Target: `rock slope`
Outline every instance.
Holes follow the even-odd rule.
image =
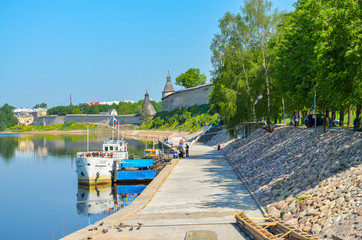
[[[269,133],[262,129],[258,129],[246,139],[229,140],[227,132],[221,132],[208,142],[212,145],[221,144],[223,152],[241,174],[263,206],[267,209],[268,213],[281,217],[287,222],[305,231],[327,239],[335,236],[345,239],[362,239],[362,133],[353,132],[348,130],[329,130],[324,134],[320,129],[317,133],[312,129],[287,127],[277,127],[273,133]]]

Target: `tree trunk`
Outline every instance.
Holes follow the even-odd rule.
[[[334,109],[332,109],[332,122],[335,123],[336,115],[336,111],[335,113]]]
[[[244,59],[242,58],[241,57],[242,62],[242,66],[245,78],[246,86],[248,92],[250,92],[248,80],[248,76],[246,71],[244,63]],[[256,117],[256,113],[254,99],[252,98],[250,98],[251,105],[253,114],[254,120],[256,124],[257,127],[258,122]]]
[[[361,105],[359,104],[357,104],[356,113],[356,118],[360,118],[361,110]]]
[[[298,113],[298,121],[299,119],[298,124],[298,125],[302,125],[302,113],[300,110]]]
[[[327,107],[326,109],[325,112],[326,110],[325,116],[326,114],[326,126],[329,126],[329,110]]]
[[[353,107],[352,103],[349,107],[348,112],[348,127],[352,127],[353,125],[353,118],[352,120],[353,116]]]
[[[268,75],[267,70],[265,76],[266,77],[267,99],[267,123],[269,127],[270,125],[271,106],[270,93],[270,89]]]
[[[345,114],[344,109],[341,109],[340,112],[340,126],[344,126],[344,118]]]

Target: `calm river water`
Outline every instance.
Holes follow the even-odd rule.
[[[146,186],[118,186],[116,190],[112,187],[94,188],[78,188],[75,163],[75,156],[77,151],[84,151],[86,147],[86,136],[64,135],[0,135],[0,210],[1,214],[0,227],[0,239],[58,239],[73,232],[96,222],[129,204]],[[145,143],[137,140],[127,140],[129,153],[140,157],[145,147]],[[103,142],[107,137],[90,136],[90,150],[100,150]]]

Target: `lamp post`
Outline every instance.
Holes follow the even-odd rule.
[[[261,96],[260,94],[256,99],[254,103],[254,116],[256,124],[257,122],[255,111],[256,105],[259,100],[263,98],[262,94]]]

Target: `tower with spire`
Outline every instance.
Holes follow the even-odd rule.
[[[162,92],[162,98],[163,98],[175,92],[175,91],[172,84],[171,79],[170,73],[168,71],[168,74],[166,78],[167,79],[165,87],[163,91]]]
[[[143,105],[141,115],[143,123],[144,122],[148,121],[150,119],[157,113],[150,101],[149,95],[148,91],[146,91]]]

